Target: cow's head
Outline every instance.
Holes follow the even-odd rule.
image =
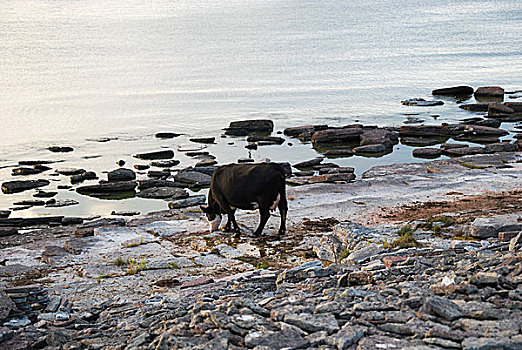
[[[222,219],[221,213],[220,212],[216,212],[214,209],[209,206],[200,206],[201,210],[205,213],[206,217],[210,224],[210,232],[212,232],[218,230]]]

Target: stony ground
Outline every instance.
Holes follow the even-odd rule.
[[[400,165],[372,168],[361,180],[344,184],[318,184],[289,188],[289,230],[285,236],[276,236],[279,217],[270,219],[263,238],[253,238],[251,232],[258,220],[256,212],[242,212],[238,219],[245,233],[239,238],[224,232],[210,233],[197,209],[172,210],[126,220],[118,219],[91,221],[73,229],[49,228],[30,231],[4,240],[0,256],[0,312],[0,348],[127,349],[198,348],[223,349],[247,348],[264,349],[301,348],[336,349],[522,349],[522,237],[522,164],[518,153],[473,156],[421,164]]]

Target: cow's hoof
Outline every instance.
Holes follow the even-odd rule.
[[[278,233],[278,235],[285,235],[286,231],[287,230],[279,230]]]
[[[240,238],[241,234],[241,232],[239,231],[235,231],[233,236],[235,237],[233,238]]]

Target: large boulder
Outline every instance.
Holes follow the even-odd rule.
[[[129,169],[121,168],[108,172],[108,180],[109,182],[122,181],[131,181],[136,179],[136,175],[134,171]]]
[[[388,147],[397,141],[399,135],[397,132],[393,132],[385,129],[381,129],[375,128],[377,129],[365,129],[360,136],[360,145],[362,146],[367,145],[382,144]]]
[[[485,87],[478,87],[474,94],[475,98],[486,97],[502,97],[503,99],[504,93],[504,89],[498,86],[489,86]]]
[[[522,223],[517,223],[516,219],[507,217],[479,217],[474,220],[471,225],[471,235],[476,238],[482,239],[494,237],[497,237],[499,232],[522,230]]]
[[[472,87],[468,86],[454,86],[456,87],[441,88],[433,90],[432,93],[433,95],[452,96],[456,96],[469,95],[473,94],[474,90]]]

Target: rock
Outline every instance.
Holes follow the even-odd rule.
[[[489,127],[496,128],[498,129],[501,125],[501,121],[497,119],[493,119],[473,118],[466,118],[461,121],[461,124],[469,124],[474,125],[485,126]]]
[[[413,157],[424,158],[436,158],[440,157],[442,153],[442,149],[432,148],[421,148],[417,149],[414,149],[412,153]]]
[[[139,164],[135,164],[134,167],[135,169],[140,170],[146,170],[150,168],[150,165]]]
[[[206,196],[204,195],[198,195],[200,196],[195,196],[186,198],[184,199],[173,201],[168,203],[168,205],[170,209],[177,209],[189,207],[194,206],[204,205],[206,202]]]
[[[284,130],[284,134],[293,137],[297,137],[302,134],[304,133],[308,133],[311,135],[317,131],[328,129],[328,125],[305,125],[307,126],[293,127],[287,128]]]
[[[334,168],[327,168],[325,169],[327,174],[333,174],[350,173],[354,173],[355,169],[356,168],[350,167],[338,167]],[[322,168],[320,171],[321,172]]]
[[[119,166],[122,166],[126,164],[127,163],[123,160],[119,160],[115,163]]]
[[[321,261],[312,261],[285,271],[278,275],[277,279],[276,284],[279,285],[284,282],[291,283],[295,283],[305,279],[309,277],[314,277],[315,273],[323,268]]]
[[[327,129],[318,131],[314,133],[311,139],[314,145],[319,144],[330,143],[353,142],[360,143],[360,136],[363,131],[361,128],[357,127],[352,128],[332,129]]]
[[[134,193],[134,191],[137,185],[136,181],[120,181],[118,182],[101,182],[96,185],[90,185],[78,187],[76,190],[80,194],[92,196],[104,196],[109,195],[113,193],[119,193],[130,192]]]
[[[477,135],[498,136],[498,137],[510,134],[506,130],[484,126],[477,125],[461,124],[448,125],[448,129],[451,135],[461,135],[462,133],[469,134]]]
[[[433,125],[404,125],[400,127],[400,136],[403,137],[409,136],[420,137],[434,137],[432,136],[439,137],[446,136],[449,132],[446,126],[438,125],[440,126]]]
[[[496,142],[498,143],[494,143],[486,145],[486,149],[491,152],[513,152],[517,150],[518,148],[516,144],[507,142]]]
[[[426,101],[425,99],[421,98],[411,98],[413,99],[409,99],[401,101],[401,104],[409,106],[425,106],[425,107],[442,105],[445,103],[442,101]]]
[[[353,149],[354,153],[358,155],[371,154],[383,154],[392,150],[384,144],[370,144],[372,145],[367,145],[356,147]]]
[[[170,159],[174,157],[174,152],[171,150],[164,150],[160,151],[152,152],[137,154],[133,156],[136,158],[148,160],[165,159]]]
[[[58,200],[52,199],[46,202],[45,203],[45,207],[50,208],[64,207],[69,206],[78,205],[79,203],[78,201],[70,199]]]
[[[12,170],[12,175],[15,176],[21,176],[38,174],[50,169],[52,168],[45,167],[48,169],[36,168],[19,167]]]
[[[211,158],[207,159],[202,160],[195,165],[194,167],[199,169],[200,168],[207,168],[216,165],[218,162],[215,160]]]
[[[112,210],[111,215],[118,216],[135,216],[140,215],[140,212],[136,211],[113,211]]]
[[[509,251],[515,254],[520,252],[522,249],[522,231],[520,232],[519,232],[517,236],[516,236],[510,240],[509,249]]]
[[[296,168],[310,168],[314,166],[315,165],[320,164],[323,160],[325,158],[321,157],[316,157],[316,158],[298,163],[293,165]]]
[[[13,302],[5,292],[0,290],[0,322],[2,322],[6,319],[10,312],[15,306]]]
[[[139,180],[138,183],[138,189],[143,190],[151,188],[162,187],[183,187],[183,185],[179,183],[173,181],[165,180]]]
[[[458,107],[460,108],[475,112],[487,112],[489,107],[489,104],[487,103],[475,103],[473,104],[463,104]]]
[[[137,197],[147,198],[167,199],[165,198],[173,199],[179,199],[188,197],[189,193],[185,190],[180,188],[172,187],[158,187],[152,188],[145,189],[137,193]]]
[[[46,203],[42,200],[21,200],[23,201],[18,201],[13,203],[14,205],[29,206],[42,206]]]
[[[158,132],[160,133],[156,133],[155,136],[157,138],[164,138],[166,139],[178,137],[182,135],[182,134],[170,132]]]
[[[479,217],[474,220],[471,225],[471,232],[470,232],[473,237],[483,239],[497,236],[499,232],[505,231],[522,230],[522,223],[517,223],[512,220],[508,218],[501,217],[481,218]]]
[[[47,180],[42,180],[26,180],[12,181],[4,182],[2,185],[2,191],[6,194],[10,194],[32,189],[49,185],[51,183]]]
[[[69,176],[74,175],[78,175],[86,171],[84,170],[86,169],[74,168],[59,168],[61,169],[56,169],[55,172],[61,175]]]
[[[517,113],[518,113],[522,112],[522,102],[505,102],[505,106],[513,110]]]
[[[176,166],[180,164],[180,161],[178,160],[168,160],[164,161],[155,161],[150,163],[150,166],[159,167],[171,167]]]
[[[360,136],[360,146],[369,145],[381,144],[389,147],[393,145],[398,139],[399,134],[396,132],[392,132],[388,130],[384,129],[365,129]]]
[[[151,170],[147,172],[147,176],[152,178],[156,178],[164,180],[168,178],[170,175],[171,174],[170,169],[164,169],[160,171]]]
[[[59,146],[50,146],[52,147],[48,147],[48,150],[52,152],[62,153],[71,152],[75,150],[71,147],[67,146],[63,147]]]
[[[457,148],[445,149],[443,153],[446,155],[455,157],[459,157],[468,155],[472,155],[488,153],[489,152],[486,148],[480,147],[460,147],[462,148]]]
[[[479,97],[502,97],[503,99],[504,93],[504,89],[498,86],[488,86],[486,87],[481,87],[477,88],[474,94],[475,98]]]
[[[7,210],[0,210],[0,218],[8,218],[11,213],[11,211]]]
[[[95,172],[91,171],[86,171],[78,175],[72,175],[70,179],[71,183],[77,183],[82,182],[86,180],[91,180],[96,179],[98,178]]]
[[[323,261],[335,262],[336,263],[340,262],[340,256],[343,249],[342,243],[336,236],[330,235],[326,235],[321,237],[319,244],[313,244],[313,250],[317,257],[319,259]]]
[[[250,133],[255,132],[265,132],[269,133],[273,131],[274,125],[271,120],[245,120],[241,121],[234,121],[230,123],[228,128],[225,129],[225,134],[227,135],[240,136],[244,136]]]
[[[214,283],[214,281],[213,279],[209,277],[204,276],[202,277],[196,278],[184,283],[179,287],[180,289],[191,288],[200,286],[208,284]]]
[[[346,257],[347,262],[348,261],[352,261],[359,264],[363,263],[367,261],[372,257],[377,255],[384,251],[384,250],[381,245],[371,244],[371,245],[355,251]]]
[[[26,227],[44,225],[53,225],[55,226],[61,224],[61,220],[63,219],[63,216],[41,216],[43,217],[23,218],[10,218],[0,219],[0,227]]]
[[[84,248],[85,248],[86,244],[81,238],[75,238],[65,241],[64,245],[64,249],[70,253],[73,254],[77,255],[81,253]]]
[[[110,182],[123,181],[131,181],[136,179],[136,175],[135,172],[129,169],[121,168],[108,172],[108,181]]]
[[[328,314],[312,315],[308,313],[301,313],[297,314],[293,313],[289,313],[284,316],[284,322],[299,327],[299,328],[308,332],[326,331],[330,334],[334,333],[339,330],[338,324],[333,314]]]
[[[382,258],[382,262],[383,262],[385,267],[388,268],[399,265],[399,264],[404,262],[408,260],[406,257],[400,256],[387,256]]]
[[[434,95],[451,96],[472,95],[474,91],[473,87],[467,86],[457,86],[453,87],[443,88],[433,90],[432,93]]]
[[[189,184],[191,185],[206,186],[210,185],[211,176],[198,171],[187,169],[188,170],[183,170],[177,173],[174,177],[176,181],[183,183]]]
[[[251,150],[257,150],[258,148],[258,144],[256,143],[249,143],[244,147]]]
[[[33,195],[33,197],[42,198],[48,198],[56,196],[58,193],[59,192],[49,191],[43,191],[39,190],[36,194]],[[1,218],[1,214],[0,216]]]
[[[84,220],[82,219],[84,218],[76,217],[64,217],[61,222],[63,226],[82,224]]]
[[[247,142],[256,142],[260,145],[271,143],[276,144],[282,144],[286,141],[284,139],[280,137],[264,136],[251,136],[247,138]]]
[[[358,343],[365,334],[365,328],[358,326],[354,326],[347,324],[336,334],[331,336],[327,339],[326,343],[335,347],[340,350],[345,350]]]
[[[280,331],[272,331],[266,330],[260,331],[254,330],[245,335],[244,342],[246,347],[262,350],[275,349],[273,350],[286,349],[297,349],[306,348],[308,341],[302,337],[301,333],[291,329],[287,329]]]
[[[420,146],[420,147],[436,145],[441,143],[441,139],[428,138],[422,137],[405,137],[401,138],[401,143],[404,144],[412,146]]]
[[[346,181],[346,182],[355,180],[356,176],[352,173],[328,173],[328,174],[313,176],[307,179],[308,183],[325,183],[342,181]]]
[[[488,106],[488,116],[494,116],[500,114],[511,114],[515,113],[515,110],[501,103],[490,103]]]
[[[463,350],[481,350],[500,349],[513,350],[522,348],[522,339],[511,339],[507,337],[481,338],[474,337],[470,337],[463,340],[461,345]]]
[[[211,143],[215,143],[215,137],[205,137],[201,138],[190,138],[189,140],[192,142],[199,143],[203,143],[207,144]]]
[[[462,310],[458,305],[451,301],[445,298],[437,296],[432,296],[426,301],[425,306],[427,312],[433,315],[441,317],[449,321],[453,321],[464,316]]]
[[[351,149],[345,148],[347,149],[331,149],[324,152],[323,153],[324,156],[329,157],[348,157],[353,156],[354,153],[352,149],[350,148]]]

